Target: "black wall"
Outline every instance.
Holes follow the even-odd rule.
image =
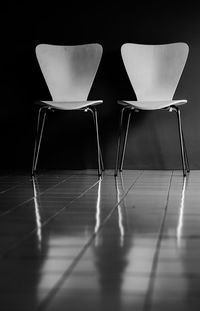
[[[9,4],[2,10],[3,23],[2,27],[1,46],[2,53],[1,64],[3,74],[0,122],[1,143],[0,168],[31,168],[37,113],[37,108],[33,102],[38,99],[51,99],[35,57],[34,47],[40,43],[60,44],[67,45],[99,42],[103,46],[104,52],[101,64],[89,96],[90,99],[103,99],[104,103],[99,108],[99,121],[102,149],[106,168],[110,169],[114,168],[115,162],[119,117],[120,110],[116,99],[134,99],[135,95],[125,72],[120,55],[120,48],[123,43],[128,42],[155,44],[169,43],[179,41],[187,42],[190,48],[189,57],[184,71],[175,95],[177,99],[188,99],[188,103],[182,108],[182,116],[191,169],[200,169],[200,23],[200,12],[198,8],[188,4],[177,5],[173,4],[136,2],[129,4],[125,2],[115,4],[108,6],[104,4],[81,5],[77,2],[62,4],[58,3],[38,4],[29,2]],[[134,169],[181,169],[181,164],[176,117],[173,113],[161,112],[140,112],[132,120],[125,162],[125,168]],[[39,166],[46,168],[76,168],[80,169],[96,167],[96,153],[91,116],[80,112],[76,113],[72,112],[66,113],[56,112],[48,117],[44,135]]]

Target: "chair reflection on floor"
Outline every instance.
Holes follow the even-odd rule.
[[[101,224],[101,196],[102,179],[103,178],[100,178],[98,184],[97,200],[96,205],[96,214],[95,216],[96,220],[94,229],[94,233],[97,234],[100,228]],[[95,237],[95,241],[97,244],[97,237]]]
[[[41,249],[42,243],[42,227],[40,211],[40,207],[38,191],[37,186],[38,188],[37,182],[37,178],[33,176],[32,177],[31,181],[32,179],[33,191],[33,198],[35,213],[36,228],[38,244],[38,248]]]
[[[123,198],[125,190],[123,187],[123,176],[118,176],[115,180],[115,185],[116,196],[115,205],[109,214],[112,213],[112,217],[106,216],[108,217],[103,218],[103,214],[101,210],[103,207],[99,197],[97,200],[96,209],[96,228],[95,232],[98,233],[96,237],[92,248],[94,257],[93,260],[96,271],[96,275],[95,279],[98,283],[99,291],[98,295],[99,299],[99,310],[109,310],[112,305],[112,310],[121,310],[122,298],[122,294],[124,283],[124,274],[126,270],[127,264],[126,256],[129,251],[132,239],[132,235],[129,233],[126,237],[127,224],[125,207]],[[100,194],[102,190],[102,185],[99,184],[99,189],[98,194]],[[111,227],[112,232],[109,231]]]
[[[117,198],[118,206],[117,204],[118,218],[118,224],[120,231],[120,246],[123,246],[125,233],[125,227],[124,225],[125,223],[127,228],[127,223],[126,204],[126,198],[124,198],[125,192],[123,176],[123,175],[120,171],[120,173],[115,179],[116,190]]]
[[[123,197],[125,191],[123,183],[123,178],[122,174],[119,174],[119,175],[115,180],[116,193],[117,199],[117,203],[116,208],[118,215],[118,226],[120,234],[120,245],[123,246],[124,237],[125,233],[124,222],[126,222],[126,211],[125,200]],[[96,208],[96,221],[94,231],[95,235],[96,233],[95,241],[95,245],[98,246],[99,242],[99,235],[97,234],[101,227],[103,222],[107,219],[101,220],[101,195],[102,179],[100,178],[98,186],[98,190]]]
[[[177,228],[176,232],[177,240],[177,246],[180,248],[183,242],[182,237],[183,221],[184,213],[185,195],[188,181],[188,178],[186,177],[184,177],[183,180],[182,190],[181,197],[179,213]]]

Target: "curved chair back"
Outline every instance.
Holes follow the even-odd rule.
[[[175,43],[158,45],[147,45],[128,43],[123,44],[121,48],[121,53],[124,64],[129,78],[136,95],[138,101],[172,100],[188,56],[189,48],[186,43],[179,42]]]
[[[103,50],[101,44],[88,44],[72,46],[63,46],[44,44],[39,44],[36,48],[36,53],[37,59],[51,95],[54,101],[86,101],[98,68],[102,55]]]

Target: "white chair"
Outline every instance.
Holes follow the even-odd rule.
[[[183,173],[184,177],[188,171],[189,173],[189,165],[182,127],[180,111],[179,106],[187,103],[187,100],[174,100],[173,97],[184,68],[188,56],[189,48],[186,43],[180,42],[176,43],[157,45],[148,45],[129,43],[123,44],[121,48],[121,54],[124,65],[137,99],[133,101],[125,100],[118,101],[118,103],[122,105],[119,136],[118,141],[115,174],[117,176],[118,170],[122,171],[126,146],[130,120],[131,113],[140,111],[141,110],[156,110],[163,109],[169,111],[175,111],[178,118],[178,123],[180,142]],[[127,119],[124,137],[122,142],[124,112],[129,111]]]
[[[63,110],[61,111],[77,110],[86,112],[88,111],[92,113],[96,131],[98,163],[98,175],[100,176],[104,170],[99,138],[97,114],[96,106],[102,103],[102,100],[87,100],[88,96],[101,60],[103,51],[101,44],[87,44],[72,46],[66,46],[43,44],[39,44],[36,48],[36,56],[43,75],[52,98],[52,101],[41,100],[37,103],[41,106],[38,114],[37,131],[34,150],[32,170],[32,176],[36,171],[40,147],[47,111]]]

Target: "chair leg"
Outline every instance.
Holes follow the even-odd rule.
[[[96,131],[97,147],[98,163],[98,175],[101,176],[102,174],[102,170],[104,170],[104,168],[102,156],[100,145],[99,139],[99,135],[98,124],[97,112],[96,108],[92,107],[93,108],[88,108],[88,110],[92,113],[95,126]]]
[[[180,110],[177,106],[175,109],[175,110],[177,114],[178,121],[179,133],[180,144],[181,152],[182,165],[183,171],[183,176],[186,176],[186,150],[184,146],[184,141],[182,128],[181,117]]]
[[[120,172],[122,172],[124,159],[126,146],[127,142],[128,133],[129,129],[130,119],[132,111],[132,109],[130,109],[128,116],[127,122],[125,135],[123,143],[122,152],[120,162],[119,168]]]
[[[115,171],[114,176],[117,176],[118,174],[119,158],[120,152],[121,142],[122,136],[123,126],[123,122],[124,110],[127,108],[125,107],[121,109],[120,124],[118,139],[117,148],[116,163],[115,167]]]
[[[43,133],[44,126],[46,117],[46,111],[41,111],[44,109],[43,107],[39,109],[37,125],[37,129],[35,141],[34,150],[33,160],[32,169],[32,176],[33,176],[36,170],[37,166],[38,158],[40,149],[41,141]]]
[[[190,172],[189,159],[188,158],[187,151],[185,143],[185,140],[184,135],[182,130],[183,141],[184,151],[186,163],[186,169],[188,173]]]
[[[105,170],[104,167],[103,159],[101,150],[101,146],[100,148],[100,154],[101,166],[101,170],[104,171]]]

